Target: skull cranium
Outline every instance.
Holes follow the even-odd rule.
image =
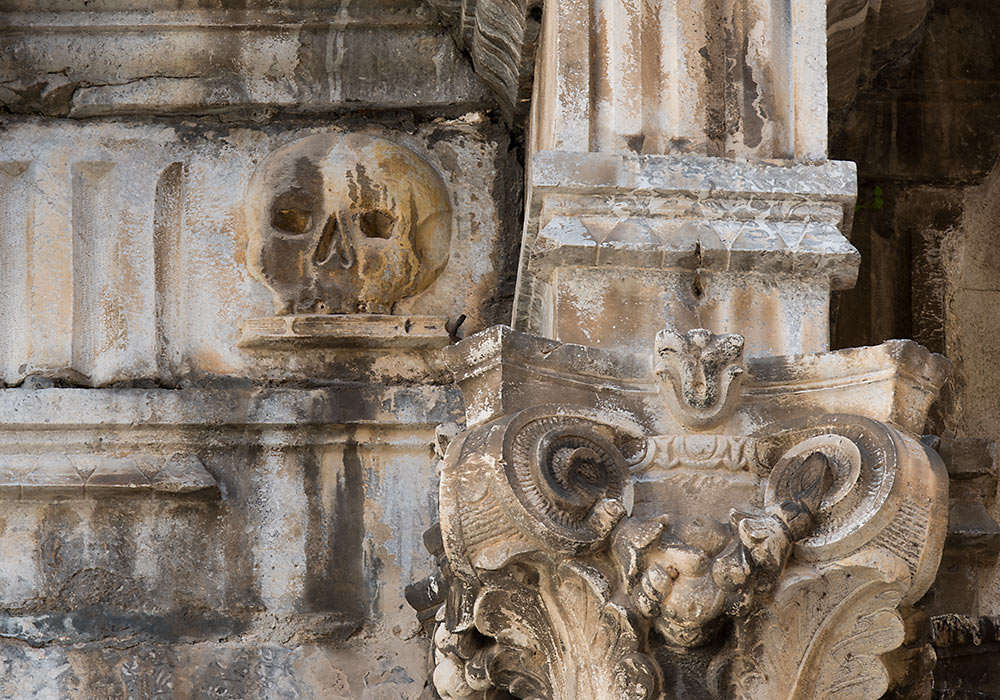
[[[303,138],[274,151],[257,168],[248,191],[247,210],[249,231],[248,262],[251,273],[274,292],[278,313],[390,313],[395,302],[428,288],[448,261],[452,212],[446,187],[437,172],[415,152],[383,139],[363,134],[326,133]]]

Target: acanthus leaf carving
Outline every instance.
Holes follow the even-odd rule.
[[[765,492],[765,502],[772,502],[793,486],[816,480],[809,475],[815,455],[824,455],[831,481],[818,503],[812,531],[795,545],[795,565],[786,570],[773,597],[736,624],[729,652],[718,659],[720,668],[728,666],[725,697],[744,698],[778,697],[799,700],[818,698],[847,698],[860,700],[881,697],[888,689],[889,675],[881,657],[903,644],[904,631],[900,607],[924,595],[936,570],[941,547],[935,547],[935,529],[944,529],[945,484],[937,456],[921,443],[891,427],[854,416],[830,415],[770,428],[773,451],[788,448],[773,467]]]
[[[844,698],[861,700],[882,697],[888,686],[888,674],[879,656],[898,647],[903,642],[903,624],[897,609],[903,593],[890,576],[882,576],[875,563],[893,568],[891,561],[869,562],[859,565],[840,565],[821,571],[808,566],[788,570],[773,600],[736,626],[733,639],[735,652],[727,672],[731,686],[721,696],[742,700],[761,698],[787,698],[791,700],[810,700],[814,698]]]
[[[450,26],[457,43],[471,54],[476,71],[496,95],[508,120],[525,118],[528,107],[534,71],[536,44],[540,26],[542,0],[431,0],[430,4],[437,10],[444,23]]]

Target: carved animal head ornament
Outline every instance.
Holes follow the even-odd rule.
[[[716,335],[705,329],[694,329],[683,335],[667,327],[656,335],[656,372],[669,385],[668,402],[676,418],[684,425],[693,428],[707,428],[719,422],[736,402],[743,370],[740,365],[744,346],[744,338],[736,334]]]
[[[274,292],[277,313],[390,313],[395,302],[425,290],[438,276],[449,258],[452,211],[446,186],[438,173],[414,151],[383,139],[364,134],[325,133],[302,138],[271,153],[257,168],[248,191],[247,212],[249,231],[248,262],[251,273]]]

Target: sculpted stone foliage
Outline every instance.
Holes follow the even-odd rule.
[[[277,314],[336,313],[391,313],[395,302],[425,290],[441,272],[449,257],[452,211],[447,189],[439,174],[420,156],[403,146],[364,133],[323,133],[299,139],[274,151],[258,166],[247,194],[247,216],[249,231],[248,262],[251,273],[274,292]]]
[[[895,427],[862,416],[801,411],[800,417],[768,422],[751,433],[739,433],[742,338],[696,330],[683,335],[669,329],[655,339],[655,379],[669,387],[677,420],[699,431],[712,424],[723,434],[658,435],[617,409],[559,404],[524,405],[524,399],[511,398],[511,412],[474,425],[452,438],[440,467],[441,576],[435,580],[434,684],[442,698],[572,698],[665,700],[669,698],[879,698],[890,685],[883,655],[903,645],[905,612],[930,586],[941,553],[946,488],[939,458],[920,441]],[[711,475],[722,483],[759,479],[759,501],[731,501],[727,517],[665,509],[653,489],[687,490],[684,474]],[[670,664],[701,658],[694,684],[678,681]],[[715,496],[691,490],[686,498],[711,504]]]
[[[788,448],[773,467],[765,491],[765,502],[772,503],[787,491],[791,474],[812,455],[822,451],[831,466],[832,483],[820,502],[813,531],[795,544],[792,563],[780,580],[772,598],[735,625],[729,653],[720,656],[718,668],[729,684],[724,695],[737,698],[781,697],[786,698],[877,698],[887,690],[890,677],[880,656],[899,647],[904,641],[903,611],[929,588],[937,569],[945,530],[946,484],[938,456],[915,439],[885,424],[854,416],[831,415],[771,428],[772,451]],[[769,652],[779,644],[782,654]]]
[[[531,84],[534,71],[535,52],[540,23],[542,0],[431,0],[430,5],[437,10],[444,24],[450,27],[458,45],[471,54],[476,71],[495,94],[508,117],[523,119],[530,103]]]

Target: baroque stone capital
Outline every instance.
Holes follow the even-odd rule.
[[[810,383],[802,369],[835,353],[771,362],[771,382],[785,375],[780,411],[771,413],[762,404],[760,371],[741,367],[739,338],[667,329],[658,336],[647,371],[614,391],[599,391],[595,375],[612,361],[605,351],[548,344],[546,353],[525,365],[527,348],[501,344],[495,360],[487,360],[481,336],[462,342],[452,354],[475,360],[460,380],[471,414],[465,430],[450,440],[440,467],[440,573],[424,603],[434,627],[434,684],[442,698],[489,698],[501,691],[519,698],[594,699],[741,698],[834,698],[846,686],[855,698],[879,698],[890,685],[885,657],[903,643],[903,616],[933,582],[946,532],[947,481],[938,455],[900,423],[853,413],[849,394],[839,393],[843,412],[823,410],[802,397]],[[676,404],[668,410],[708,411],[709,420],[655,421],[665,407],[647,402],[665,382]],[[496,396],[483,391],[482,367],[520,367],[516,380],[500,378]],[[940,387],[947,365],[919,354],[929,384]],[[867,371],[841,383],[868,387],[870,402],[900,386],[871,389]],[[596,390],[589,396],[558,389],[573,382]],[[882,372],[900,361],[884,355]],[[547,402],[545,396],[562,396],[572,403]],[[657,426],[674,425],[666,435]]]

